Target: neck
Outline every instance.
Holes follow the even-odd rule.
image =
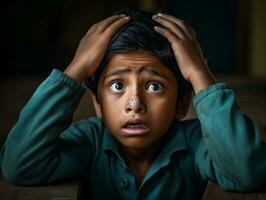
[[[123,151],[129,167],[132,171],[136,179],[137,183],[137,185],[140,185],[143,179],[147,173],[151,166],[154,160],[160,149],[161,145],[161,141],[159,139],[159,141],[152,145],[146,148],[140,149],[132,148],[128,148],[122,147],[122,151]]]
[[[135,148],[121,147],[126,159],[129,163],[146,163],[153,162],[154,159],[159,150],[160,150],[161,143],[160,141],[148,147],[139,149],[140,148]]]
[[[124,147],[121,147],[129,166],[132,170],[135,169],[140,169],[138,168],[147,169],[144,171],[147,171],[149,169],[153,162],[160,149],[162,141],[161,140],[157,140],[159,141],[155,143],[148,147],[140,149]]]

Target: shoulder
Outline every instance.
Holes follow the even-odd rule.
[[[61,134],[60,137],[65,139],[76,140],[84,142],[97,143],[100,141],[103,136],[105,128],[105,126],[103,122],[100,118],[94,117],[89,117],[91,118],[81,120],[76,122],[74,122],[70,125],[68,129]]]
[[[86,119],[85,119],[75,122],[72,123],[70,127],[71,130],[77,130],[81,131],[85,133],[92,132],[96,132],[98,133],[103,131],[101,130],[105,128],[105,126],[103,122],[100,118],[95,117],[91,117]]]

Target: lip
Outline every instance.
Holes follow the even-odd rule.
[[[122,131],[123,135],[130,136],[140,136],[145,135],[149,132],[149,128],[144,128],[146,129],[142,128],[122,128]]]
[[[131,124],[141,124],[148,125],[144,122],[145,121],[139,118],[134,118],[136,119],[131,119],[129,120],[123,125],[121,131],[122,129],[122,134],[126,136],[139,136],[146,135],[149,131],[150,130],[148,126],[145,128],[129,128],[128,125]]]

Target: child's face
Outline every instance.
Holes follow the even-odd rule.
[[[143,53],[131,53],[115,54],[108,63],[102,73],[99,82],[99,101],[103,120],[111,133],[119,142],[125,148],[141,149],[151,147],[168,129],[176,114],[177,90],[177,81],[172,72],[155,57],[145,52]],[[137,97],[137,103],[133,104],[129,103],[129,99],[133,97]]]

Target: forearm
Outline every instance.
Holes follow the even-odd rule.
[[[72,120],[72,115],[79,102],[81,96],[84,92],[84,89],[79,88],[77,85],[73,85],[69,79],[69,78],[61,76],[59,71],[54,71],[38,88],[21,112],[17,122],[10,132],[3,149],[1,153],[2,163],[2,170],[4,174],[10,177],[13,176],[20,176],[25,177],[33,171],[37,173],[36,169],[40,169],[39,176],[44,175],[48,169],[52,170],[49,165],[55,165],[56,154],[56,150],[58,143],[59,134],[65,130],[70,124]],[[41,163],[47,163],[46,169],[42,169],[35,164],[41,165]]]
[[[208,154],[212,162],[215,164],[214,169],[217,167],[217,171],[222,172],[221,176],[226,177],[233,181],[236,187],[246,191],[257,187],[263,183],[266,172],[266,161],[265,157],[266,153],[265,147],[260,138],[260,134],[257,126],[254,121],[242,113],[238,105],[234,91],[224,84],[216,84],[199,93],[194,100],[195,108],[201,124],[204,145],[207,149]],[[226,181],[221,179],[219,184],[223,184],[226,185]]]
[[[82,83],[85,79],[87,76],[87,72],[83,69],[82,69],[81,65],[76,64],[72,62],[65,70],[64,73],[68,76],[74,80],[78,83]]]
[[[193,89],[196,95],[199,91],[200,91],[207,88],[208,87],[212,85],[216,82],[214,77],[207,67],[203,66],[205,67],[201,67],[202,70],[192,73],[191,74],[190,78],[189,76],[189,81],[190,81],[193,87]]]

